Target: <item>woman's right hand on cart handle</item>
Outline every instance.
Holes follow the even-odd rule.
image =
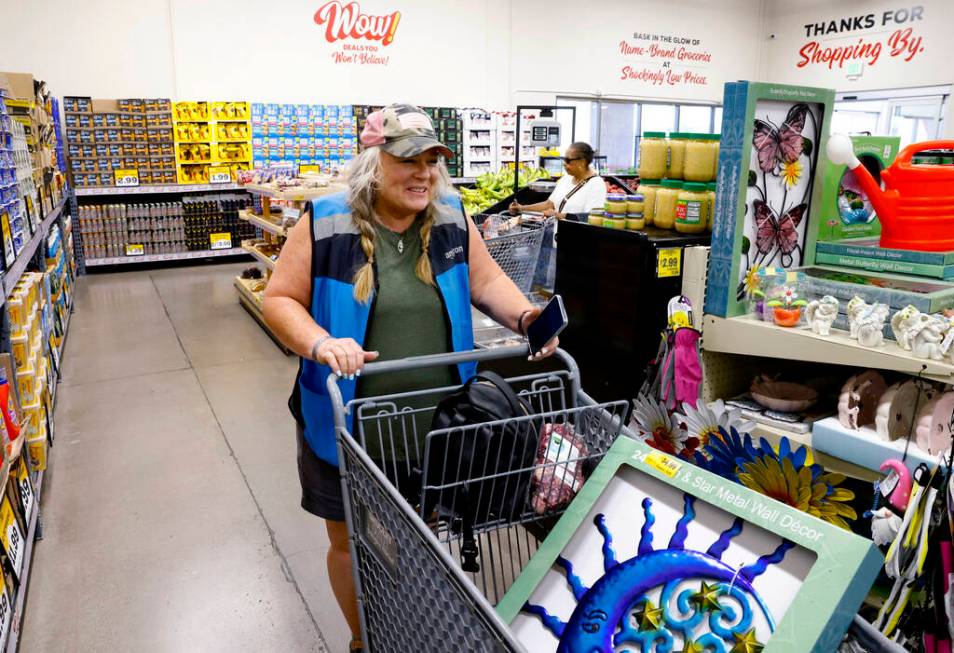
[[[335,374],[341,378],[347,378],[351,380],[360,375],[365,363],[372,362],[378,358],[379,353],[375,351],[365,351],[353,338],[337,338],[329,337],[318,345],[316,352],[315,361],[328,365]]]

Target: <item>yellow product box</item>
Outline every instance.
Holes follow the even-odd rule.
[[[42,357],[42,340],[38,337],[34,337],[33,341],[31,344],[27,364],[28,366],[32,366],[34,370],[38,368],[40,358]]]
[[[37,388],[35,368],[31,365],[19,370],[16,375],[17,379],[17,385],[21,402],[25,405],[29,405],[33,403],[38,403],[37,399]]]
[[[42,406],[37,400],[29,403],[24,402],[21,407],[21,428],[26,428],[31,433],[36,433],[44,422],[42,410]]]
[[[45,425],[42,430],[34,434],[31,438],[26,441],[26,446],[28,454],[30,458],[32,468],[37,471],[43,471],[47,469],[48,447],[48,443],[45,429]]]
[[[19,369],[25,366],[27,362],[29,351],[29,345],[26,333],[21,332],[21,333],[11,337],[11,347],[16,367]]]
[[[21,330],[23,326],[25,318],[23,303],[20,298],[13,296],[6,303],[11,326],[11,331],[15,333]]]

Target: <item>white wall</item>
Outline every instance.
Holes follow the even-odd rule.
[[[175,95],[169,8],[168,0],[25,0],[0,0],[3,34],[0,40],[0,70],[31,73],[49,83],[49,88],[58,96],[74,94],[106,98],[131,97],[159,97]]]
[[[954,59],[954,37],[951,32],[954,21],[954,3],[949,0],[916,0],[908,3],[895,0],[844,0],[834,3],[829,0],[770,0],[766,34],[764,38],[767,61],[765,79],[776,82],[833,88],[839,91],[887,89],[950,84],[954,81],[951,64]],[[880,44],[880,53],[872,64],[873,54],[852,61],[864,61],[861,77],[849,80],[847,64],[808,63],[800,67],[803,57],[800,52],[804,47],[813,48],[816,42],[821,50]],[[813,27],[809,35],[806,26],[835,21],[840,26],[841,19],[859,18],[862,29],[815,35]],[[910,29],[909,41],[920,39],[916,53],[902,52],[893,57],[889,42],[894,32]],[[911,20],[911,9],[916,6],[921,9],[922,18]],[[902,12],[908,12],[908,20],[902,23],[896,22],[893,17],[904,18]],[[885,11],[891,16],[885,23]],[[870,22],[875,23],[870,27],[863,27]]]
[[[513,2],[513,82],[516,102],[551,102],[556,94],[716,102],[721,103],[725,81],[757,78],[759,71],[763,0],[605,0],[583,3],[573,0],[521,0]],[[662,50],[682,47],[693,52],[709,54],[710,61],[680,61],[667,56],[654,56],[650,49],[654,45]],[[645,71],[663,75],[663,79],[623,79],[626,66],[638,73]],[[642,53],[625,54],[620,50],[623,42],[643,49]],[[665,41],[666,36],[687,39],[691,42],[683,46]],[[692,72],[695,81],[687,82],[686,72]]]

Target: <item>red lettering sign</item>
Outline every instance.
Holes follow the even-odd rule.
[[[338,40],[351,39],[364,39],[372,41],[380,41],[383,47],[389,45],[393,40],[402,13],[398,11],[382,16],[375,16],[362,13],[358,2],[353,2],[343,5],[337,0],[332,0],[318,9],[314,16],[314,20],[317,25],[325,25],[325,38],[330,44]]]

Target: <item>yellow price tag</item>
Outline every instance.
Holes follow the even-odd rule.
[[[16,520],[9,498],[5,496],[0,507],[0,539],[10,561],[15,574],[19,577],[22,566],[25,542],[23,534]]]
[[[116,187],[134,187],[139,186],[139,178],[137,169],[114,169],[114,179]]]
[[[140,256],[144,255],[144,244],[127,244],[125,247],[126,256]]]
[[[214,250],[231,249],[232,247],[231,233],[227,232],[215,233],[210,234],[210,249]]]
[[[299,165],[299,174],[312,173],[321,173],[321,166],[308,164],[309,165]]]
[[[671,478],[675,477],[682,467],[682,463],[662,452],[654,451],[647,454],[644,459],[645,463],[651,467]]]
[[[681,248],[666,248],[658,250],[657,257],[657,278],[678,277],[681,272]]]
[[[230,169],[228,166],[213,166],[209,168],[209,184],[231,183],[232,179]]]
[[[21,457],[18,463],[18,467],[16,471],[16,479],[23,507],[24,519],[28,521],[32,515],[34,500],[34,494],[31,482],[29,478],[29,472],[26,465],[25,458]]]

